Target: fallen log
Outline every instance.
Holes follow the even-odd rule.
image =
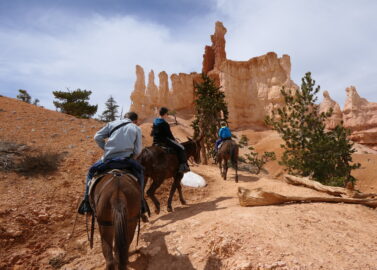
[[[255,189],[251,190],[245,188],[239,187],[238,192],[239,202],[241,206],[260,206],[275,205],[287,203],[299,203],[322,202],[341,203],[360,204],[365,205],[369,207],[376,208],[377,206],[377,199],[357,199],[353,198],[333,197],[318,196],[314,197],[294,196],[285,196],[277,193],[264,191],[260,188]]]
[[[377,198],[377,194],[366,194],[353,189],[338,187],[327,186],[313,180],[311,180],[307,177],[299,177],[287,174],[284,178],[286,182],[293,185],[302,186],[313,189],[317,191],[326,193],[335,196],[339,197],[358,198],[358,199],[365,198]]]

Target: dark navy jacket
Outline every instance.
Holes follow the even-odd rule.
[[[171,131],[169,124],[162,118],[156,118],[153,123],[153,124],[151,135],[153,136],[153,143],[156,144],[165,144],[167,140],[168,139],[175,140],[175,139]]]

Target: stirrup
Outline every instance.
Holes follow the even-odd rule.
[[[93,211],[88,200],[89,199],[84,199],[80,204],[79,208],[78,209],[78,213],[82,215],[88,214],[92,214],[93,212]]]

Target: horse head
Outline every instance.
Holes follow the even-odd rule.
[[[189,146],[190,150],[188,149],[187,148],[188,152],[187,154],[193,157],[194,161],[198,164],[201,162],[201,158],[200,154],[201,150],[201,141],[203,137],[202,137],[199,139],[193,138],[195,139],[191,138],[188,137],[188,140],[186,145],[185,146],[185,147]]]

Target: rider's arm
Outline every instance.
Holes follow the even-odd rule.
[[[136,155],[140,154],[140,153],[142,150],[142,138],[141,129],[137,126],[135,124],[136,132],[136,136],[134,146],[134,154]]]
[[[174,140],[175,140],[175,139],[171,131],[170,126],[167,122],[165,122],[163,127],[164,129],[164,134],[166,134],[166,137],[171,139]]]
[[[95,134],[94,139],[100,148],[104,149],[105,145],[105,139],[108,138],[109,132],[110,132],[109,127],[109,125],[107,124],[100,130]]]

